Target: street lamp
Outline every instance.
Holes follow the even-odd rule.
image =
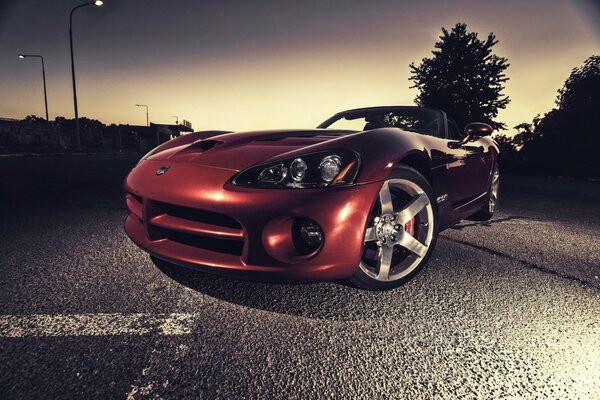
[[[76,88],[75,70],[74,61],[73,45],[72,24],[72,20],[74,11],[78,9],[86,6],[93,5],[99,6],[103,5],[103,0],[97,0],[95,1],[91,1],[77,6],[72,9],[70,13],[70,18],[69,33],[70,43],[71,65],[72,75],[73,95],[74,103],[75,125],[77,146],[77,150],[81,150],[81,142],[79,126],[78,115],[78,110]]]
[[[40,58],[41,60],[42,67],[43,83],[44,92],[45,110],[46,120],[49,121],[48,107],[47,94],[46,84],[45,71],[44,60],[43,56],[39,55],[21,54],[17,56],[21,59],[28,58],[26,57]]]
[[[147,126],[149,126],[148,108],[148,105],[142,104],[135,104],[136,107],[145,107],[146,109],[146,114]]]
[[[176,119],[176,125],[180,125],[179,124],[178,116],[174,115],[176,116],[171,116],[171,117]]]

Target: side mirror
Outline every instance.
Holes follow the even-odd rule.
[[[465,127],[465,136],[476,137],[481,137],[491,135],[492,129],[490,125],[483,123],[478,122],[474,122],[469,124]]]
[[[463,138],[459,141],[454,141],[449,143],[448,146],[452,148],[458,148],[465,145],[472,140],[480,137],[492,135],[491,134],[493,130],[490,125],[483,123],[478,122],[474,122],[469,124],[465,128],[465,134]]]

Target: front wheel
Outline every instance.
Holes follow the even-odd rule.
[[[359,267],[351,280],[355,286],[370,290],[385,290],[394,288],[411,279],[423,268],[434,249],[438,231],[438,214],[432,188],[428,182],[418,171],[406,166],[399,166],[394,169],[389,179],[384,182],[365,228],[363,253]]]

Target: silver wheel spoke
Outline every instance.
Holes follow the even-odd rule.
[[[493,172],[492,180],[490,189],[488,211],[493,214],[498,199],[499,177],[500,177],[499,172],[496,168]]]
[[[374,227],[369,227],[365,232],[365,237],[364,241],[367,242],[373,241],[377,240],[376,228]]]
[[[412,236],[407,233],[403,233],[397,244],[403,247],[420,258],[424,257],[427,251],[427,247],[425,246]]]
[[[494,171],[493,175],[492,184],[496,184],[499,180],[499,173],[498,171]]]
[[[394,211],[393,208],[392,200],[388,181],[385,181],[379,193],[380,202],[381,204],[382,214],[393,214]]]
[[[416,197],[408,204],[406,208],[397,213],[398,218],[400,223],[405,224],[413,218],[425,207],[430,203],[426,193],[422,193]]]
[[[393,252],[393,247],[388,246],[384,245],[379,248],[378,266],[378,270],[377,279],[385,281],[388,280],[391,264]]]
[[[393,178],[383,182],[378,194],[379,204],[374,207],[381,207],[381,214],[376,216],[365,229],[363,255],[360,264],[360,270],[373,280],[381,282],[394,282],[406,277],[422,263],[433,239],[435,223],[432,202],[419,184],[408,179]],[[394,210],[392,199],[395,195],[400,195],[399,200],[405,198],[411,199],[407,205],[399,209]],[[414,221],[414,217],[419,219],[410,234],[404,231],[404,226],[410,221]],[[396,246],[403,248],[403,252],[395,252]]]

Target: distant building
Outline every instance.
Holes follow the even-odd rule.
[[[185,133],[194,132],[190,123],[186,121],[182,124],[158,124],[152,123],[148,126],[115,124],[107,126],[98,121],[81,118],[80,123],[81,140],[83,151],[118,151],[137,152],[143,154],[160,144]],[[0,152],[59,152],[72,150],[76,140],[73,120],[67,120],[61,117],[49,122],[39,117],[28,117],[23,120],[7,118],[0,118]]]
[[[193,132],[191,125],[187,126],[180,124],[160,124],[150,123],[150,126],[132,125],[116,125],[119,144],[118,148],[128,148],[135,147],[139,153],[144,154],[160,144],[179,136],[183,133],[189,132]]]

